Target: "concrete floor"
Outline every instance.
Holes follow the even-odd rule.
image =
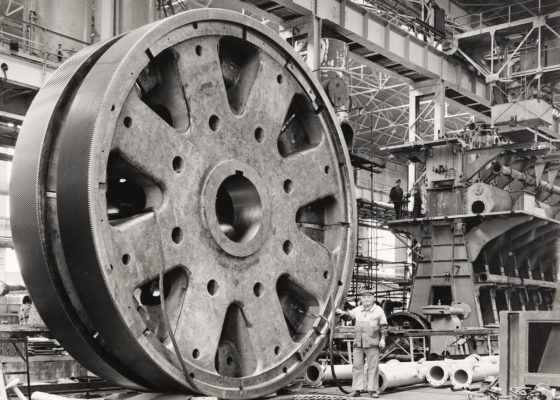
[[[395,400],[462,400],[467,398],[467,391],[452,391],[450,385],[437,388],[426,385],[417,385],[412,387],[390,390],[380,395],[380,399]],[[344,394],[335,386],[331,387],[313,388],[304,388],[297,394],[309,394],[324,395],[343,396]],[[362,394],[359,399],[369,399],[366,394]],[[349,389],[349,387],[344,388]]]

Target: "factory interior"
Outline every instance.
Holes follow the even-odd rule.
[[[560,400],[560,47],[560,0],[0,0],[0,400],[204,400],[208,399],[331,400],[382,398],[394,400]]]

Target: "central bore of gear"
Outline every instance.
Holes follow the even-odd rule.
[[[218,189],[216,197],[215,208],[216,215],[220,228],[225,235],[231,240],[238,243],[244,243],[249,241],[254,238],[260,229],[262,218],[262,205],[260,196],[255,186],[249,179],[245,177],[241,171],[237,171],[235,175],[228,176],[221,184]]]

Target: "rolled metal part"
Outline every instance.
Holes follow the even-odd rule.
[[[494,173],[503,175],[522,182],[526,184],[554,194],[560,195],[560,186],[552,184],[553,183],[542,180],[537,181],[535,178],[523,172],[515,170],[508,166],[505,166],[497,162],[493,163],[493,169]]]
[[[504,190],[494,186],[479,182],[469,187],[466,192],[465,211],[469,213],[479,214],[500,211],[510,211],[512,208],[512,199],[510,193]]]
[[[495,377],[499,375],[499,364],[495,363],[480,362],[473,365],[455,364],[450,374],[450,380],[455,389],[466,388],[470,387],[472,383],[478,382],[483,380],[490,376]]]
[[[410,386],[417,384],[425,383],[426,377],[418,366],[408,366],[410,367],[381,368],[380,373],[380,390],[382,391],[393,388]]]
[[[11,183],[13,236],[24,280],[43,320],[70,354],[95,374],[125,387],[177,393],[194,392],[231,399],[264,397],[300,377],[324,346],[333,308],[343,304],[350,280],[355,246],[356,212],[351,170],[343,135],[324,91],[289,45],[268,28],[249,17],[219,9],[203,9],[179,14],[81,51],[59,69],[38,94],[27,115],[18,140]]]
[[[366,271],[360,270],[353,275],[353,279],[359,282],[369,282],[373,279],[377,279],[379,281],[402,282],[407,280],[403,276],[399,277],[392,274],[382,272],[378,272],[371,274]]]
[[[428,365],[426,371],[426,379],[429,384],[434,387],[439,387],[445,384],[449,379],[450,372],[449,369],[449,361],[440,361]]]
[[[471,355],[463,360],[458,360],[448,359],[437,361],[426,362],[424,367],[426,371],[426,379],[430,385],[435,387],[439,387],[447,383],[449,379],[452,370],[455,364],[462,363],[466,366],[470,366],[480,361],[480,356],[476,355]]]
[[[430,385],[437,387],[441,386],[447,383],[450,378],[452,378],[454,371],[459,370],[470,370],[481,364],[487,364],[498,365],[499,361],[499,356],[482,356],[475,354],[473,354],[464,359],[460,360],[446,359],[442,361],[426,362],[426,378]],[[459,373],[458,379],[460,379],[461,373]]]
[[[468,369],[481,363],[496,364],[499,362],[499,356],[481,356],[477,354],[473,354],[461,360],[447,359],[440,361],[435,361],[425,362],[425,370],[426,379],[431,386],[438,387],[447,383],[455,369],[459,368]]]
[[[400,362],[396,360],[391,360],[386,363],[380,364],[380,390],[384,389],[399,387],[403,387],[426,382],[435,387],[442,386],[448,382],[452,372],[458,369],[469,370],[478,365],[484,365],[488,364],[497,366],[499,362],[499,356],[484,356],[472,355],[463,360],[453,360],[449,359],[438,361]],[[352,365],[346,364],[344,365],[334,365],[335,373],[338,379],[342,381],[352,381]],[[322,367],[322,383],[329,383],[333,381],[333,377],[329,367]]]
[[[483,273],[479,273],[481,274],[476,275],[476,282],[483,284],[492,284],[512,286],[540,287],[555,289],[559,288],[558,282],[555,282],[522,278]]]
[[[480,356],[479,358],[480,362],[485,363],[498,364],[499,362],[500,356],[498,355],[493,355],[491,356]]]
[[[420,363],[415,363],[399,362],[393,359],[390,363],[380,364],[379,387],[380,392],[390,388],[401,387],[408,386],[425,382],[426,378]],[[334,368],[338,380],[343,381],[352,381],[352,365],[346,364],[344,365],[335,365]],[[323,368],[322,383],[328,383],[333,382],[333,377],[329,366]]]
[[[352,380],[352,364],[345,364],[343,365],[334,365],[335,374],[338,380],[343,381],[347,381]],[[333,382],[334,380],[330,367],[331,366],[322,366],[322,382]]]
[[[304,383],[310,386],[317,386],[321,384],[323,377],[323,367],[318,362],[314,362],[308,366],[305,371],[304,376],[303,374]]]

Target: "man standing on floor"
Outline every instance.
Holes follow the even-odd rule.
[[[391,202],[393,203],[396,216],[395,219],[398,220],[402,219],[403,197],[403,191],[400,186],[401,180],[397,178],[395,182],[395,186],[392,187],[389,196]]]
[[[385,348],[385,339],[387,324],[386,316],[382,308],[376,304],[373,292],[368,291],[361,294],[361,305],[349,311],[337,310],[337,314],[355,320],[353,350],[353,374],[352,391],[349,396],[352,397],[359,397],[361,392],[367,391],[371,397],[375,398],[379,397],[379,369],[380,349]],[[367,362],[367,369],[364,367]]]

